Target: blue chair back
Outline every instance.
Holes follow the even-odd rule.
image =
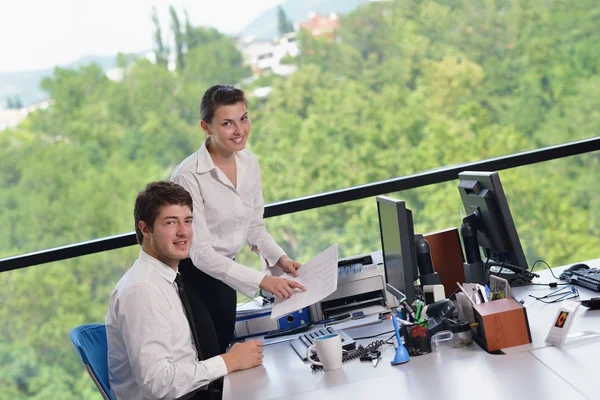
[[[92,379],[105,400],[115,400],[110,390],[108,370],[107,354],[108,352],[107,345],[106,328],[104,324],[86,324],[74,328],[70,333],[70,339],[78,353]]]

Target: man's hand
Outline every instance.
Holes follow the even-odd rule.
[[[280,299],[286,299],[292,296],[296,288],[301,290],[306,291],[305,287],[299,283],[288,279],[266,275],[261,282],[259,286],[262,289],[274,295]]]
[[[228,373],[255,367],[262,364],[263,356],[263,345],[261,341],[253,340],[252,340],[241,343],[235,343],[227,353],[221,355],[226,365]]]
[[[301,264],[290,259],[285,255],[282,255],[276,264],[277,265],[281,268],[284,272],[289,273],[296,277],[298,276],[298,271],[297,271],[301,266]]]

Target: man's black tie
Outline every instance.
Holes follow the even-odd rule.
[[[183,280],[180,274],[177,272],[175,280],[177,286],[178,292],[182,302],[184,309],[190,328],[192,336],[192,340],[194,344],[197,354],[199,360],[203,360],[202,351],[201,353],[200,344],[192,313],[190,304],[187,296],[184,290]]]

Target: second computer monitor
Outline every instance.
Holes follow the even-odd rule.
[[[466,171],[459,174],[459,191],[467,215],[474,214],[478,215],[479,225],[477,231],[477,238],[480,246],[483,250],[489,266],[508,265],[513,265],[527,271],[527,263],[498,173],[494,172],[478,172]]]
[[[405,295],[408,303],[412,304],[415,298],[414,291],[414,282],[418,276],[416,253],[412,213],[406,206],[405,202],[385,196],[377,196],[377,201],[382,249],[386,279],[388,284]]]

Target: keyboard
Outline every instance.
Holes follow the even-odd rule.
[[[592,268],[590,269],[582,269],[571,271],[566,271],[561,274],[560,278],[568,281],[572,284],[576,284],[583,287],[593,290],[600,293],[600,269],[596,268]]]
[[[315,338],[328,334],[339,333],[341,337],[342,347],[345,350],[354,350],[356,347],[356,342],[342,330],[337,331],[332,327],[325,328],[321,328],[311,332],[305,333],[289,342],[290,344],[295,351],[302,360],[307,360],[306,353],[307,349],[313,342]]]

